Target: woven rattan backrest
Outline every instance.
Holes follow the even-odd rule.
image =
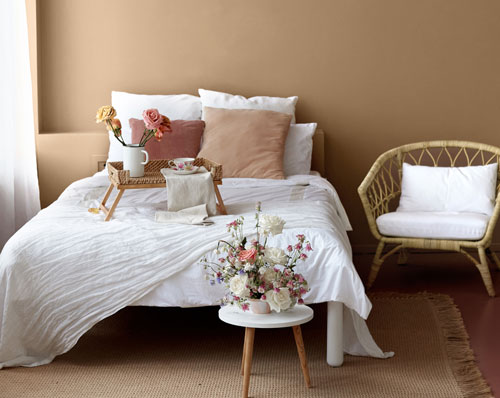
[[[402,166],[404,162],[414,165],[422,165],[440,167],[459,167],[499,163],[500,155],[500,148],[478,143],[462,141],[431,141],[405,145],[386,152],[379,157],[372,168],[369,184],[363,187],[373,216],[375,219],[380,215],[394,210],[397,205],[401,190]],[[500,175],[497,173],[497,196],[500,190]]]

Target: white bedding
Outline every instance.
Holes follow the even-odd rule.
[[[273,245],[291,241],[296,233],[304,233],[314,248],[309,260],[297,267],[310,283],[311,290],[305,297],[306,304],[338,300],[352,310],[344,330],[348,331],[346,352],[385,357],[373,341],[363,321],[369,314],[371,305],[352,262],[349,242],[345,231],[350,228],[347,217],[334,189],[327,181],[317,176],[293,176],[284,181],[225,179],[221,190],[229,215],[213,217],[213,226],[164,225],[153,222],[155,212],[166,208],[166,193],[164,189],[126,190],[110,222],[104,222],[102,214],[97,215],[87,212],[88,207],[96,207],[108,184],[107,176],[98,175],[73,183],[54,204],[43,210],[11,238],[0,255],[0,366],[34,366],[44,364],[73,347],[81,336],[96,323],[128,305],[187,306],[214,305],[222,295],[220,287],[212,287],[204,280],[202,268],[197,262],[202,255],[213,251],[218,240],[227,237],[225,225],[234,219],[236,214],[243,214],[247,220],[245,232],[252,233],[255,201],[262,200],[264,213],[279,215],[287,221],[283,234],[274,238]]]

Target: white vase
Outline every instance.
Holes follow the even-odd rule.
[[[149,161],[149,157],[148,153],[144,149],[144,147],[136,144],[131,144],[123,147],[123,170],[130,170],[130,177],[144,177],[144,167]]]
[[[268,302],[258,299],[249,299],[249,301],[250,311],[255,314],[270,314],[271,310]]]

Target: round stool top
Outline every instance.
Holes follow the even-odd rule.
[[[303,324],[309,321],[313,318],[314,313],[312,309],[305,305],[297,305],[289,310],[278,313],[272,312],[269,314],[255,314],[248,311],[245,312],[236,306],[227,305],[221,308],[218,313],[221,320],[229,324],[237,326],[255,328],[278,328],[289,327]]]

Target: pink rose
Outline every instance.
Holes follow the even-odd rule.
[[[158,128],[159,128],[162,123],[163,119],[162,116],[157,109],[148,109],[143,112],[143,118],[146,128],[150,130],[154,130]]]
[[[242,261],[246,261],[252,264],[256,261],[256,257],[257,251],[255,248],[252,248],[248,250],[244,250],[240,251],[239,256],[239,260]]]

